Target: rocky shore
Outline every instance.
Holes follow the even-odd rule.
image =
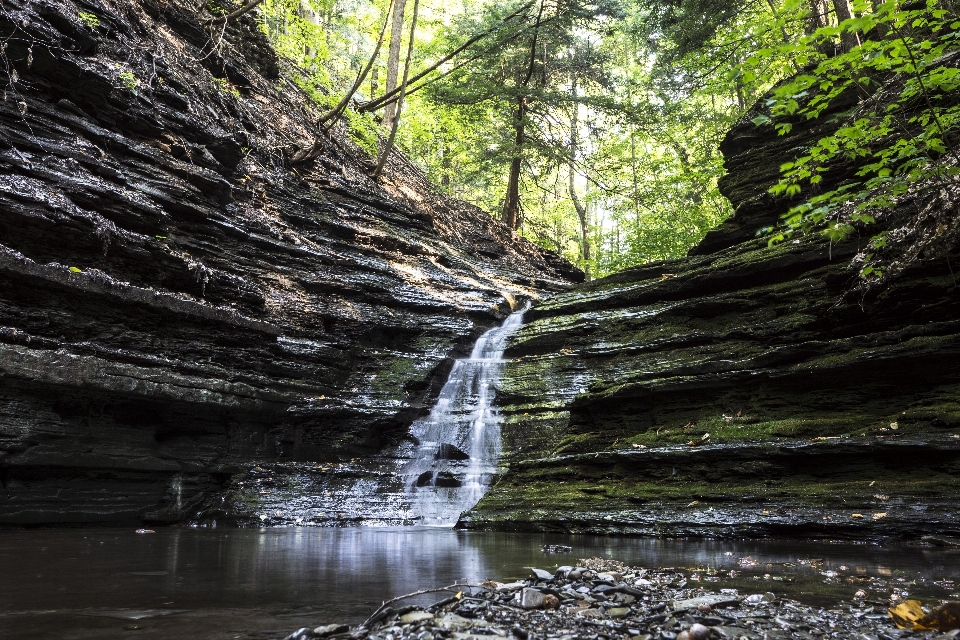
[[[920,632],[897,628],[887,610],[909,595],[904,578],[843,576],[833,571],[822,571],[826,582],[850,587],[847,599],[826,607],[811,606],[773,592],[769,574],[757,581],[755,590],[723,588],[724,578],[736,577],[737,571],[730,571],[724,576],[686,569],[649,569],[627,566],[617,561],[592,557],[548,571],[532,567],[529,579],[507,583],[488,581],[478,585],[453,585],[433,590],[444,595],[432,606],[405,605],[403,596],[386,602],[363,623],[355,626],[333,624],[299,629],[284,640],[327,638],[339,640],[495,640],[502,637],[523,640],[599,638],[641,640],[721,640],[826,639],[889,640],[903,638],[954,638],[960,631]],[[946,582],[936,584],[946,597],[953,584]],[[750,557],[738,559],[745,568],[757,562]]]

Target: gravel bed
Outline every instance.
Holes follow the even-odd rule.
[[[579,639],[668,640],[710,640],[839,639],[874,640],[960,638],[960,632],[920,632],[898,629],[887,614],[888,603],[869,600],[862,590],[850,601],[831,608],[814,607],[768,592],[742,593],[735,589],[713,590],[687,580],[687,574],[672,569],[650,570],[598,558],[580,560],[576,566],[562,566],[552,572],[532,568],[530,579],[508,583],[490,581],[477,585],[453,585],[434,590],[446,596],[431,606],[405,605],[403,597],[383,604],[363,624],[350,627],[336,624],[299,629],[284,640],[324,638],[335,640],[571,640]]]

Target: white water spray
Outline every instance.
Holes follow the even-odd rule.
[[[504,365],[503,354],[507,339],[521,326],[524,313],[530,304],[508,316],[502,325],[484,333],[477,341],[469,358],[456,361],[434,407],[428,417],[414,423],[410,431],[420,441],[414,457],[404,471],[406,478],[405,490],[415,516],[423,525],[454,526],[463,512],[473,507],[484,494],[496,470],[501,450],[500,423],[499,412],[492,406],[493,386],[499,379]]]

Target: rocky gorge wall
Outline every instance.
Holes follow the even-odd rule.
[[[467,528],[665,535],[750,536],[779,535],[858,539],[913,538],[960,533],[960,300],[951,257],[920,260],[884,286],[864,292],[850,263],[871,233],[834,246],[813,234],[771,247],[755,234],[763,227],[775,225],[790,203],[772,199],[766,191],[778,178],[778,167],[833,125],[830,118],[796,123],[790,136],[777,136],[772,127],[753,125],[754,110],[731,131],[722,145],[727,173],[719,185],[737,212],[682,260],[645,265],[551,296],[528,314],[528,323],[512,339],[499,401],[503,407],[505,460],[499,482],[459,525]],[[890,218],[929,207],[920,197],[906,197]],[[835,185],[856,168],[840,165],[825,176]],[[851,108],[847,99],[834,105],[837,112]]]
[[[477,208],[445,197],[397,153],[379,183],[367,177],[372,160],[341,125],[317,142],[323,153],[313,162],[291,162],[313,145],[317,111],[281,64],[250,14],[222,29],[205,30],[187,3],[159,0],[9,0],[0,11],[0,39],[4,44],[0,120],[0,524],[171,522],[188,518],[222,491],[235,475],[260,463],[308,461],[335,464],[403,442],[409,422],[426,411],[452,360],[520,300],[563,288],[582,275],[564,261],[521,240]]]

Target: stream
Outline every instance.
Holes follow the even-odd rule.
[[[0,530],[0,638],[36,639],[184,638],[199,639],[282,638],[293,629],[330,622],[359,623],[386,598],[461,581],[504,580],[528,576],[528,566],[549,569],[587,557],[601,556],[643,566],[685,568],[708,589],[735,588],[746,594],[771,591],[812,604],[833,605],[865,587],[876,600],[885,600],[893,588],[917,597],[950,597],[956,590],[949,581],[960,578],[960,551],[911,547],[813,543],[790,541],[742,541],[680,540],[458,531],[438,527],[350,528],[293,527],[261,529],[158,529],[154,534],[137,534],[131,529]],[[550,554],[541,551],[544,544],[571,545],[571,553]],[[744,568],[739,558],[753,557],[759,565]],[[443,598],[436,593],[422,598],[423,605]]]

